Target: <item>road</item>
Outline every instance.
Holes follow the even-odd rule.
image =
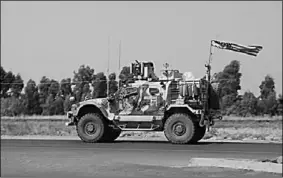
[[[194,145],[173,145],[167,142],[146,142],[138,141],[134,142],[124,141],[118,141],[111,143],[88,144],[75,140],[62,141],[40,140],[1,140],[1,172],[2,176],[13,177],[105,177],[185,177],[208,177],[212,176],[223,177],[271,177],[279,175],[265,173],[258,173],[247,171],[217,168],[172,168],[172,166],[187,166],[190,158],[195,157],[230,158],[259,159],[272,158],[282,155],[282,144],[246,144],[224,143],[201,143]]]

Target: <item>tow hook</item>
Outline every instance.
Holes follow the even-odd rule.
[[[66,122],[65,125],[68,126],[74,126],[75,125],[73,113],[70,111],[68,112],[67,113],[67,117],[69,120],[69,122]]]
[[[68,126],[74,126],[76,124],[73,122],[66,122],[65,125]]]

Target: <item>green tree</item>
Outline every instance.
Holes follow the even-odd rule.
[[[252,92],[245,92],[242,98],[239,102],[239,104],[236,110],[236,114],[239,116],[245,117],[248,116],[255,116],[257,113],[257,99]]]
[[[71,78],[66,78],[68,79],[62,79],[60,83],[60,88],[61,92],[64,97],[64,98],[70,94],[72,94],[72,91],[71,84],[72,86],[71,82]]]
[[[11,97],[12,101],[11,110],[13,114],[13,116],[16,116],[23,115],[25,111],[24,103],[25,101],[25,95],[21,94],[19,95],[21,96],[13,96]]]
[[[24,98],[24,94],[22,97],[22,95],[18,97],[13,96],[2,99],[1,100],[1,114],[5,116],[20,116],[18,115],[24,114]]]
[[[71,102],[70,100],[71,94],[70,94],[66,96],[63,104],[64,110],[65,115],[68,111],[70,111],[72,104],[76,103],[75,102]]]
[[[64,99],[63,104],[63,110],[65,114],[71,109],[71,105],[72,103],[70,101],[70,97],[71,97],[73,92],[72,91],[71,85],[72,86],[71,78],[66,78],[68,79],[62,79],[60,85],[60,89]]]
[[[11,91],[13,96],[18,97],[19,97],[21,93],[24,86],[24,82],[21,77],[20,74],[17,74],[11,84]]]
[[[263,100],[265,101],[265,113],[271,115],[269,116],[274,116],[276,113],[277,109],[277,105],[276,92],[274,92],[276,91],[272,92],[268,95],[267,99]]]
[[[10,97],[8,98],[1,98],[1,116],[12,116],[12,114],[10,110],[9,111],[9,107],[12,105],[12,99],[11,101]]]
[[[63,115],[64,113],[64,100],[61,95],[58,94],[55,98],[52,104],[53,108],[54,106],[53,113],[51,114],[58,115]]]
[[[4,111],[0,113],[12,116],[20,115],[24,112],[23,97],[21,94],[24,85],[21,77],[19,73],[15,76],[11,71],[8,72],[7,73],[1,65],[1,98],[4,99],[5,97],[5,101],[1,102],[2,106],[1,110],[3,109]]]
[[[233,96],[232,98],[234,99],[233,104],[230,104],[232,105],[224,110],[222,110],[222,113],[225,115],[233,115],[237,116],[241,115],[239,111],[242,109],[241,106],[241,104],[242,96],[238,96],[235,100]],[[229,96],[231,95],[228,95],[223,97],[224,99],[224,101],[229,101]]]
[[[111,73],[108,78],[109,85],[108,83],[109,87],[109,90],[108,95],[111,95],[115,93],[118,89],[118,82],[116,80],[116,75],[115,73]]]
[[[220,95],[221,99],[224,96],[234,94],[235,96],[235,98],[238,94],[238,90],[242,89],[241,88],[240,83],[240,79],[242,75],[239,71],[240,71],[240,65],[239,61],[233,60],[229,65],[225,66],[224,70],[216,75],[216,81],[218,81],[220,86],[219,87],[221,88]]]
[[[55,97],[59,92],[60,90],[60,85],[58,81],[52,79],[50,82],[50,87],[49,85],[48,93],[52,95],[53,97],[54,99]]]
[[[81,65],[77,72],[74,71],[73,83],[75,84],[74,90],[73,91],[73,95],[74,93],[77,103],[85,99],[82,97],[83,93],[83,90],[86,84],[92,83],[95,77],[94,73],[94,69],[91,69],[89,66]]]
[[[25,88],[25,112],[26,114],[31,115],[35,114],[37,115],[41,114],[42,110],[41,106],[40,108],[39,97],[38,89],[35,82],[31,78],[27,83],[26,87]]]
[[[270,75],[266,75],[264,81],[262,81],[259,87],[260,89],[260,97],[263,99],[267,99],[269,96],[269,94],[274,92],[275,90],[275,84],[274,80]]]
[[[9,96],[9,94],[7,93],[11,87],[12,85],[13,80],[14,82],[15,77],[13,73],[10,71],[8,72],[7,73],[1,65],[1,98],[4,97],[4,98]]]
[[[120,86],[124,84],[128,84],[128,83],[133,81],[133,76],[130,71],[130,67],[126,66],[124,66],[121,71],[119,75],[119,80],[120,78],[119,85]]]
[[[218,82],[219,82],[219,95],[221,103],[221,107],[224,112],[225,113],[227,109],[233,105],[236,101],[238,97],[238,90],[242,89],[241,88],[240,83],[240,79],[242,75],[239,71],[240,71],[240,65],[239,61],[235,60],[233,60],[226,66],[225,67],[223,71],[216,74],[215,77],[215,81]]]
[[[43,76],[38,86],[39,92],[39,102],[42,108],[42,110],[45,106],[46,101],[49,94],[49,88],[51,84],[51,80],[45,76]]]
[[[1,70],[0,77],[1,87],[0,91],[1,93],[0,94],[1,98],[4,97],[6,92],[8,91],[9,87],[9,86],[4,83],[5,81],[5,77],[7,74],[7,73],[1,65]]]
[[[48,115],[60,115],[64,113],[63,99],[61,98],[60,89],[60,85],[58,81],[52,79],[50,82],[49,91],[48,89],[49,94],[47,103],[47,107],[46,109],[50,110],[46,112],[48,113]]]
[[[259,85],[260,91],[260,98],[261,102],[259,104],[259,109],[257,109],[263,113],[260,114],[268,114],[272,116],[276,114],[277,107],[278,103],[276,98],[275,85],[274,79],[269,75],[266,75],[264,81],[262,81],[260,87]]]
[[[50,115],[54,115],[53,112],[54,114],[55,110],[54,112],[55,108],[53,104],[54,100],[54,98],[52,94],[49,94],[47,98],[46,99],[45,103],[43,105],[43,110],[42,115],[48,115],[46,116]]]
[[[283,99],[281,94],[279,94],[277,101],[278,105],[277,106],[277,115],[282,115],[283,113]]]
[[[82,100],[88,99],[91,99],[91,94],[90,85],[89,84],[85,84],[83,87],[82,92],[82,98],[81,96]]]
[[[257,115],[261,115],[262,117],[266,112],[265,110],[266,106],[265,108],[265,104],[264,100],[262,100],[259,96],[257,104]]]
[[[53,79],[51,81],[49,78],[43,77],[39,86],[40,90],[41,97],[40,98],[40,103],[43,111],[42,112],[43,115],[52,115],[65,112],[64,111],[63,106],[63,101],[62,103],[60,98],[59,101],[56,101],[56,97],[60,96],[61,95],[60,90],[60,86],[59,82]],[[56,111],[59,110],[58,112]]]
[[[229,95],[224,95],[221,99],[220,101],[221,103],[222,114],[226,115],[235,114],[235,109],[238,105],[239,104],[237,95],[235,94],[227,94]]]
[[[94,80],[92,83],[93,89],[93,96],[91,97],[96,98],[102,98],[107,97],[107,79],[103,72],[100,72],[95,75]]]

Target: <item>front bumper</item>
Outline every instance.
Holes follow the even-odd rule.
[[[69,121],[70,122],[66,122],[65,125],[68,126],[74,126],[75,124],[75,118],[72,111],[68,111],[70,112],[67,112],[67,117]]]

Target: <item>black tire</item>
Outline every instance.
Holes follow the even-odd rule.
[[[99,114],[91,113],[83,116],[82,116],[78,122],[77,127],[77,131],[78,135],[82,141],[90,143],[100,142],[102,139],[105,133],[105,124],[103,118]],[[94,131],[90,131],[91,127],[95,127],[92,130]],[[88,128],[87,130],[87,126],[90,126],[89,130]]]
[[[166,120],[164,128],[164,132],[166,137],[171,143],[178,144],[186,144],[190,142],[191,142],[194,137],[195,133],[195,127],[194,123],[189,115],[181,113],[177,113],[179,114],[174,114],[172,115]]]
[[[198,122],[195,122],[195,127],[196,129],[195,134],[191,142],[192,143],[196,143],[203,138],[206,132],[206,126],[200,127]]]
[[[120,135],[121,134],[121,130],[117,129],[114,129],[110,127],[107,127],[107,132],[106,130],[105,134],[102,139],[103,142],[112,142],[116,140]]]

